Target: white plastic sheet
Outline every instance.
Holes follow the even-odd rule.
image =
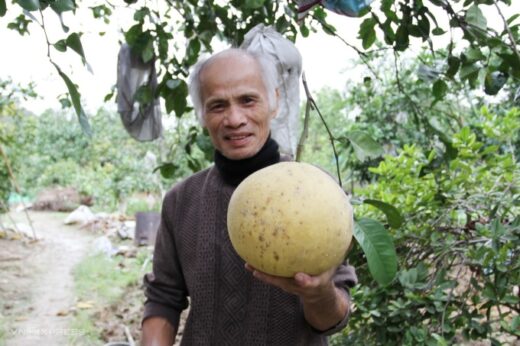
[[[299,114],[300,102],[299,81],[302,71],[302,57],[295,45],[271,27],[260,24],[249,31],[246,35],[241,47],[249,51],[265,53],[273,57],[276,62],[279,76],[279,106],[278,113],[271,123],[271,133],[273,138],[278,142],[281,152],[295,157],[299,135]]]

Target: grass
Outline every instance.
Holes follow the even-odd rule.
[[[72,328],[82,332],[71,337],[70,344],[79,345],[93,345],[104,344],[101,340],[101,331],[96,326],[95,312],[107,306],[124,300],[125,288],[141,281],[144,273],[150,271],[151,264],[147,259],[150,254],[150,250],[143,248],[139,248],[136,257],[115,256],[111,258],[104,254],[94,254],[87,257],[75,267],[73,274],[75,283],[75,290],[78,302]]]

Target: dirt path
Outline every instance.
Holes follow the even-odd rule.
[[[85,255],[94,236],[76,226],[69,226],[62,224],[66,214],[42,212],[32,212],[31,215],[37,235],[42,238],[37,242],[31,243],[3,239],[0,245],[0,300],[0,310],[8,326],[6,336],[6,346],[55,345],[68,345],[71,336],[82,331],[72,329],[69,324],[71,317],[68,311],[75,305],[72,269]],[[13,218],[20,222],[27,223],[24,214],[13,214]]]

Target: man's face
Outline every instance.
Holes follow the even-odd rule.
[[[275,114],[275,110],[270,111],[267,94],[261,75],[260,68],[254,59],[246,55],[230,54],[217,57],[203,68],[200,77],[203,120],[215,148],[228,158],[234,160],[245,159],[253,156],[262,148],[268,137],[270,129],[270,122]]]

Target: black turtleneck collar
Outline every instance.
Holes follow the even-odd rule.
[[[277,142],[269,136],[266,142],[257,154],[249,158],[238,160],[232,160],[225,157],[217,150],[215,150],[215,164],[225,182],[231,185],[236,186],[248,176],[256,171],[276,163],[280,162],[280,155]]]

